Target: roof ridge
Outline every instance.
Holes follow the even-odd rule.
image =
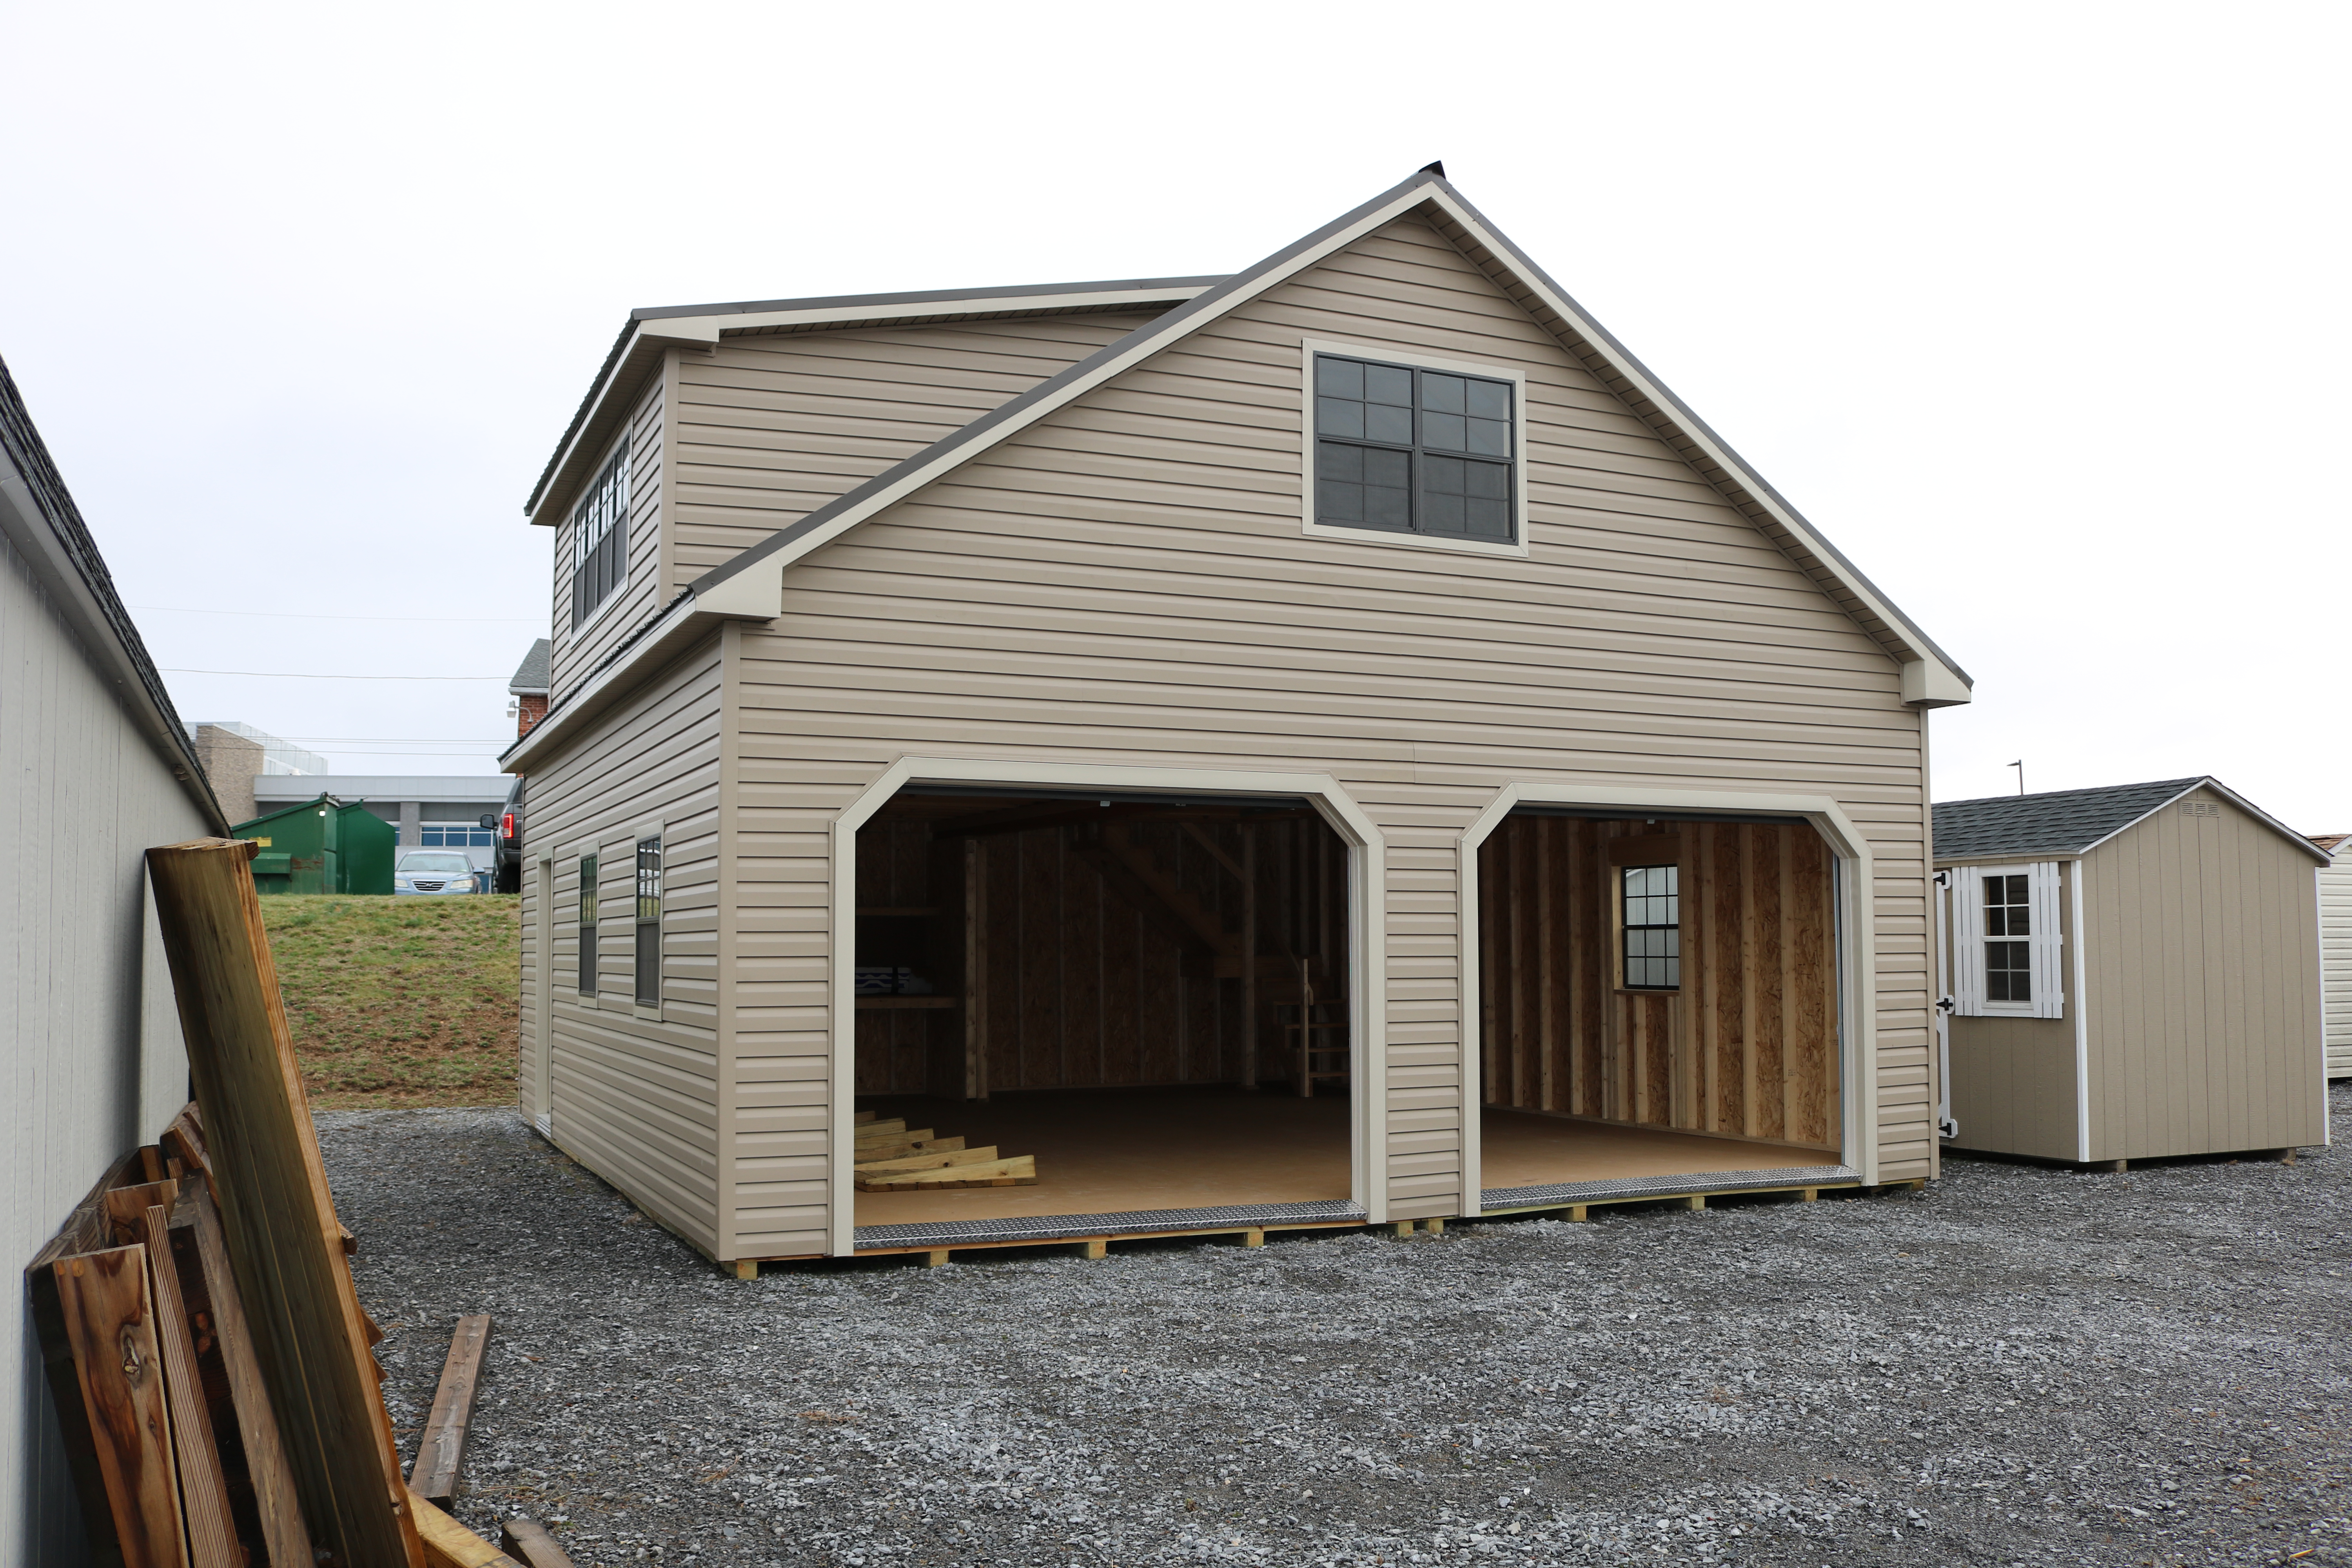
[[[2210,774],[2199,774],[2167,780],[2154,780],[2110,785],[2079,786],[2070,789],[1937,801],[1931,803],[1938,806],[1952,806],[2014,801],[2028,801],[2072,795],[2100,794],[2117,791],[2184,785],[2214,777]]]

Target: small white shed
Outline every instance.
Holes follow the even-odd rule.
[[[2332,858],[2318,873],[2326,1076],[2331,1079],[2352,1077],[2352,833],[2311,835],[2311,842]]]

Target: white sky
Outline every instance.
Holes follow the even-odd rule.
[[[2345,124],[2340,5],[1199,5],[1147,14],[1112,5],[63,5],[7,0],[0,344],[161,665],[180,669],[494,676],[437,682],[169,676],[185,717],[240,719],[330,752],[337,772],[492,772],[506,678],[546,620],[548,535],[521,522],[520,503],[632,305],[1221,271],[1244,266],[1441,156],[1461,187],[1767,476],[1978,679],[1978,702],[1935,718],[1937,794],[1945,799],[2010,791],[2018,757],[2034,790],[2211,773],[2302,830],[2352,829],[2352,726],[2345,721]]]

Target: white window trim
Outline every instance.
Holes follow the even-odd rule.
[[[1950,867],[1951,938],[1954,962],[1955,1013],[1959,1016],[2064,1018],[2065,995],[2060,871],[2056,861]],[[2023,1003],[1992,1001],[1986,998],[1982,885],[1985,875],[2013,875],[2027,874],[2031,930],[2029,936],[2032,1000]]]
[[[596,626],[632,590],[632,559],[636,499],[635,474],[636,458],[634,449],[620,468],[622,495],[619,510],[620,525],[625,531],[619,580],[583,620],[572,625],[569,607],[576,599],[578,576],[583,563],[580,552],[581,510],[588,497],[577,497],[559,533],[560,549],[570,557],[571,567],[561,620],[567,628],[566,640],[577,640]],[[628,441],[634,430],[625,430],[612,440],[589,472],[599,475],[623,443]]]
[[[597,863],[596,891],[598,913],[597,931],[599,947],[596,970],[597,985],[595,989],[583,994],[577,987],[577,981],[580,889],[576,886],[572,903],[571,926],[576,939],[570,976],[572,984],[567,989],[570,1001],[575,1005],[603,1011],[602,973],[604,952],[603,935],[605,924],[604,886],[608,880],[605,858],[601,846],[593,840],[572,847],[569,858],[577,883],[580,860],[594,856]]]
[[[1301,527],[1307,536],[1363,544],[1401,546],[1524,559],[1529,555],[1527,494],[1528,463],[1527,379],[1524,372],[1503,366],[1451,360],[1376,345],[1304,338],[1301,346]],[[1315,521],[1316,470],[1315,358],[1319,353],[1507,382],[1514,387],[1513,525],[1515,542],[1509,544],[1320,524]]]

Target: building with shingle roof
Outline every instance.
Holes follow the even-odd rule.
[[[2210,775],[1937,804],[1933,808],[1946,1141],[1955,1148],[2116,1166],[2133,1159],[2291,1149],[2326,1142],[2318,910],[2312,877],[2330,856]]]
[[[2324,1023],[2327,1072],[2331,1079],[2352,1077],[2352,833],[2310,835],[2312,844],[2330,857],[2330,864],[2319,873]]]

